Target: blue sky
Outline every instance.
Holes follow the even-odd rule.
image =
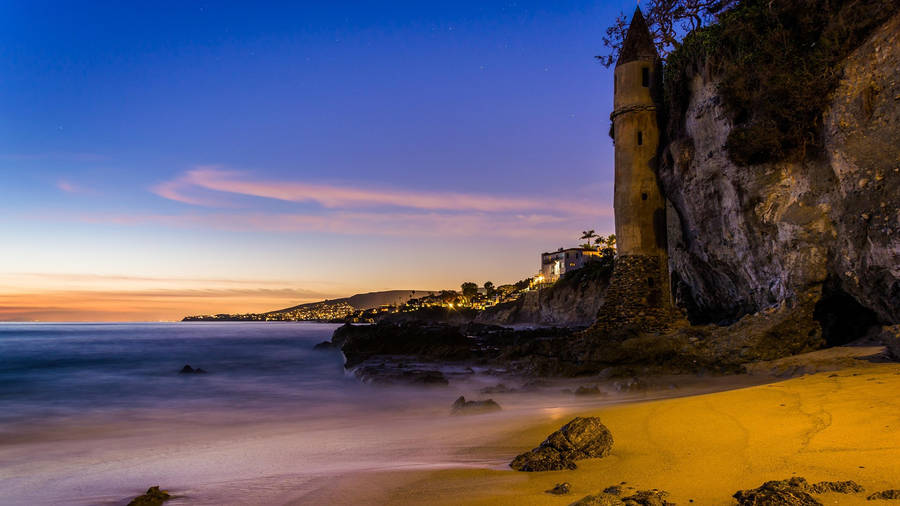
[[[509,282],[534,274],[541,251],[574,244],[581,229],[612,233],[612,145],[607,135],[613,74],[592,58],[603,51],[601,38],[606,25],[632,2],[350,2],[346,3],[56,2],[6,2],[0,9],[0,228],[5,240],[0,263],[0,319],[164,319],[217,310],[263,310],[318,298],[378,289],[455,287],[465,280]],[[104,294],[128,294],[136,301],[125,311],[103,309]],[[95,309],[67,307],[69,299],[84,300],[87,293],[98,301]]]

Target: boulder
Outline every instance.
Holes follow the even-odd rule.
[[[535,449],[517,456],[509,465],[515,470],[528,472],[573,469],[577,467],[574,461],[589,458],[599,458],[608,455],[613,445],[613,439],[609,430],[595,417],[577,417],[552,434]]]
[[[567,481],[562,483],[557,483],[553,488],[546,491],[546,493],[557,495],[564,495],[570,493],[571,487]]]
[[[571,506],[623,506],[626,504],[617,496],[605,493],[601,493],[599,494],[586,496],[570,505]]]
[[[315,350],[334,350],[339,348],[335,345],[335,344],[330,341],[324,341],[319,343],[318,343],[312,348]]]
[[[195,370],[190,365],[186,365],[178,372],[181,374],[191,374],[195,373]]]
[[[812,493],[821,494],[831,492],[847,494],[859,493],[864,491],[864,488],[860,485],[853,481],[847,480],[849,481],[825,481],[814,484],[810,486],[810,490]]]
[[[377,385],[403,385],[434,386],[446,386],[450,383],[441,371],[429,369],[411,369],[386,363],[371,364],[367,363],[354,369],[353,374],[365,383]]]
[[[879,336],[882,343],[886,346],[888,353],[892,359],[900,361],[900,325],[884,326]]]
[[[620,498],[617,494],[621,492],[620,487],[616,487],[615,494],[608,491],[614,487],[610,487],[601,494],[587,496],[569,506],[675,506],[675,503],[667,502],[668,492],[654,489],[652,490],[638,491],[630,496]]]
[[[467,401],[464,396],[460,396],[451,406],[451,414],[458,415],[480,414],[497,411],[501,410],[501,406],[492,399],[473,401]]]
[[[675,503],[669,502],[665,499],[669,496],[668,492],[654,489],[655,490],[639,491],[630,496],[622,498],[623,503],[627,506],[675,506]]]
[[[774,481],[769,481],[757,488],[737,492],[733,496],[738,502],[738,506],[822,506],[822,503],[809,494],[810,486],[804,478],[796,477],[788,480]]]
[[[136,497],[129,502],[127,506],[160,506],[166,501],[167,501],[173,497],[165,490],[160,490],[160,486],[154,486],[149,488],[145,494]]]
[[[896,489],[891,489],[874,493],[867,497],[867,500],[895,500],[900,499],[900,490]]]

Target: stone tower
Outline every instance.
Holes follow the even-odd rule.
[[[666,205],[659,186],[656,170],[659,150],[660,132],[657,114],[657,102],[661,78],[661,63],[646,22],[639,8],[635,12],[615,67],[614,110],[611,115],[615,148],[615,173],[614,204],[618,257],[604,304],[599,313],[597,324],[604,327],[635,326],[645,330],[656,330],[667,327],[674,315],[669,284],[666,230]]]

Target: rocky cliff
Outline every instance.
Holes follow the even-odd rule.
[[[593,323],[602,304],[609,281],[612,265],[607,261],[590,262],[586,267],[570,273],[554,285],[545,289],[528,292],[515,301],[499,304],[480,313],[474,320],[478,323],[497,325],[531,324],[564,327],[574,327],[587,326]]]
[[[841,63],[843,75],[822,117],[824,152],[798,160],[741,167],[729,160],[724,146],[733,125],[718,93],[718,79],[708,66],[698,65],[689,81],[690,97],[680,130],[672,137],[662,154],[659,172],[661,184],[668,199],[670,265],[676,299],[695,322],[733,321],[742,316],[811,295],[819,299],[815,312],[830,342],[842,342],[863,332],[871,323],[900,323],[900,14],[877,29]]]

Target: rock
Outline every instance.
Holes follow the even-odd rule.
[[[648,385],[643,379],[635,377],[624,380],[614,382],[614,387],[621,392],[640,392],[648,389]]]
[[[571,487],[567,481],[562,483],[558,483],[551,489],[546,491],[546,493],[557,495],[562,495],[570,493]]]
[[[437,360],[444,361],[461,360],[469,357],[471,344],[458,326],[440,323],[413,321],[406,323],[396,324],[384,322],[365,326],[344,325],[335,330],[332,339],[332,343],[339,344],[346,359],[345,367],[350,369],[373,357],[380,356],[413,356],[423,360]]]
[[[900,81],[900,44],[897,36],[900,18],[896,14],[843,61],[839,71],[842,77],[822,115],[823,156],[808,156],[804,159],[742,167],[732,162],[723,148],[733,125],[715,76],[703,69],[691,77],[689,102],[668,137],[672,141],[661,150],[659,173],[662,190],[672,205],[668,217],[669,258],[674,278],[673,291],[695,321],[713,322],[730,321],[794,298],[833,276],[837,285],[862,307],[875,312],[881,321],[900,323],[900,252],[896,241],[900,228],[895,212],[900,206],[900,174],[894,170],[900,157],[900,110],[895,99]],[[869,180],[864,189],[858,185],[861,179]],[[869,222],[858,219],[863,214],[869,215]],[[707,69],[702,60],[696,68]]]
[[[622,494],[623,490],[621,486],[619,485],[613,485],[603,490],[603,492],[607,494],[611,494],[616,496],[620,496]]]
[[[615,486],[609,487],[602,493],[585,497],[569,506],[572,506],[666,506],[675,506],[675,504],[665,500],[669,494],[665,491],[655,490],[638,491],[630,496],[620,498],[618,496],[621,492],[621,487]]]
[[[607,428],[595,417],[577,417],[552,434],[536,448],[530,451],[519,455],[511,462],[510,467],[516,470],[530,472],[569,469],[576,469],[575,460],[590,458],[598,458],[608,455],[613,445],[613,437]]]
[[[439,386],[448,386],[449,382],[441,371],[429,369],[409,369],[394,367],[389,363],[367,364],[354,368],[353,374],[363,382],[376,385],[414,385],[434,387]]]
[[[900,490],[896,489],[891,489],[874,493],[868,496],[866,500],[895,500],[900,499]]]
[[[190,365],[186,365],[178,372],[181,374],[191,374],[195,373],[195,370]]]
[[[879,336],[880,341],[886,346],[888,353],[892,359],[900,361],[900,325],[884,326]]]
[[[825,481],[814,484],[809,487],[810,491],[817,494],[821,494],[831,492],[847,494],[859,493],[864,491],[864,488],[855,482],[847,480],[849,481],[833,481],[831,482]]]
[[[324,341],[319,343],[318,343],[312,348],[315,350],[331,350],[338,349],[338,348],[335,344],[330,341]]]
[[[206,374],[207,372],[207,371],[201,368],[198,368],[194,370],[195,375],[196,374]]]
[[[464,396],[460,396],[451,406],[451,414],[458,415],[479,414],[502,410],[501,409],[500,405],[491,399],[476,401],[467,401]]]
[[[639,491],[630,496],[622,498],[623,503],[627,506],[675,506],[675,504],[665,500],[669,496],[668,492],[654,489],[655,490]]]
[[[592,386],[580,386],[574,391],[574,395],[581,396],[603,396],[607,395],[605,391],[602,390],[596,385]]]
[[[812,497],[807,491],[810,487],[804,478],[795,477],[788,480],[774,481],[767,482],[755,489],[739,491],[733,495],[739,506],[822,506],[821,502]]]
[[[585,327],[593,323],[604,300],[604,295],[609,283],[609,266],[599,261],[590,263],[557,282],[553,286],[536,291],[525,292],[516,300],[495,305],[479,313],[475,320],[477,322],[498,325],[530,324],[569,327]]]
[[[617,496],[605,493],[601,493],[599,494],[586,496],[570,505],[571,506],[623,506],[626,504]]]
[[[160,490],[160,486],[154,486],[149,488],[145,494],[136,497],[128,503],[128,506],[159,506],[173,497],[165,490]]]

